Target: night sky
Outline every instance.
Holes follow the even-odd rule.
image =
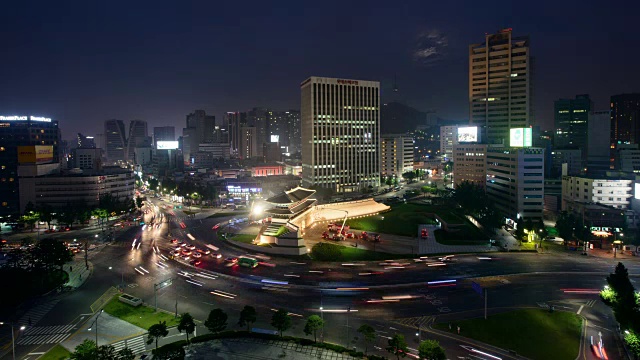
[[[538,122],[544,129],[552,126],[553,99],[590,93],[598,109],[607,110],[609,95],[640,91],[640,32],[637,21],[640,5],[638,1],[528,2],[424,1],[351,1],[335,1],[197,1],[123,1],[5,1],[1,7],[0,36],[3,50],[0,59],[0,115],[31,114],[57,118],[67,140],[79,132],[91,135],[102,131],[102,121],[111,118],[148,120],[150,133],[153,126],[174,125],[178,136],[185,123],[185,115],[197,108],[215,114],[219,124],[223,113],[259,106],[282,110],[299,108],[299,83],[311,75],[382,81],[382,101],[398,100],[424,111],[435,110],[441,118],[468,120],[467,57],[469,44],[483,41],[484,34],[511,26],[516,36],[529,34],[536,64],[534,105]],[[392,93],[394,73],[400,92]]]

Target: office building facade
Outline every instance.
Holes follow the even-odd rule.
[[[238,156],[242,159],[250,159],[255,157],[260,156],[257,149],[258,145],[257,133],[257,129],[254,127],[240,127],[240,146]]]
[[[71,159],[70,168],[78,168],[84,170],[98,170],[102,169],[102,149],[96,148],[77,148],[71,150]]]
[[[136,147],[141,147],[150,146],[151,139],[148,137],[148,133],[147,122],[142,120],[132,120],[129,125],[129,135],[127,141],[127,159],[129,162],[133,162],[135,157],[135,151]]]
[[[559,99],[554,102],[554,116],[556,133],[554,143],[556,149],[572,148],[581,149],[583,154],[583,159],[586,160],[587,152],[588,126],[589,115],[593,108],[593,103],[588,95],[578,95],[573,99]]]
[[[610,119],[611,123],[610,132],[610,145],[611,149],[615,149],[617,145],[627,143],[636,144],[640,144],[640,93],[634,93],[632,94],[624,94],[611,96],[610,105]]]
[[[301,83],[302,174],[304,187],[317,186],[332,189],[337,192],[348,192],[357,191],[363,188],[380,186],[380,83],[375,81],[349,80],[333,78],[311,77]]]
[[[440,155],[443,161],[450,161],[453,157],[453,149],[457,142],[457,133],[458,125],[454,125],[450,126],[440,126]]]
[[[469,45],[469,91],[470,123],[480,126],[482,139],[489,143],[501,143],[508,147],[509,135],[509,129],[529,127],[533,123],[531,70],[532,70],[529,46],[529,40],[527,36],[517,37],[513,36],[512,29],[504,29],[495,34],[485,34],[485,42]]]
[[[412,137],[398,134],[390,134],[386,135],[381,135],[380,141],[381,149],[381,175],[385,177],[392,176],[402,180],[402,174],[409,171],[413,171],[414,149],[414,142]]]
[[[174,141],[176,140],[175,135],[175,127],[173,126],[164,126],[162,127],[154,127],[153,130],[153,142],[155,145],[159,141]]]
[[[90,136],[86,136],[81,133],[77,133],[77,147],[80,148],[96,148],[96,143],[94,137]]]
[[[589,176],[602,177],[605,173],[611,169],[611,165],[610,157],[611,151],[610,138],[604,134],[611,134],[611,128],[610,111],[592,111],[589,115],[587,134],[588,141],[587,144],[587,173]]]
[[[36,116],[0,116],[0,217],[11,216],[15,219],[21,212],[19,197],[18,166],[22,162],[31,160],[24,156],[27,149],[19,148],[23,146],[44,146],[37,149],[47,151],[46,158],[36,154],[36,148],[32,150],[33,155],[38,157],[36,161],[54,163],[60,163],[59,147],[61,142],[61,136],[57,121],[47,118]]]
[[[486,191],[489,198],[500,212],[509,221],[515,222],[519,218],[536,220],[542,219],[544,196],[544,148],[500,148],[488,147],[487,152],[487,174]]]
[[[486,187],[487,177],[487,144],[467,143],[460,143],[462,144],[455,145],[453,151],[453,171],[454,187],[465,181],[471,182],[484,188]]]
[[[563,176],[562,181],[562,210],[567,210],[571,202],[594,203],[609,206],[618,209],[627,209],[633,196],[633,180],[623,179],[597,179],[582,177]]]
[[[121,161],[126,161],[127,157],[127,144],[128,146],[126,135],[124,121],[120,120],[113,119],[104,121],[105,154],[109,163],[115,163]]]

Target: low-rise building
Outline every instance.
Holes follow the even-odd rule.
[[[135,182],[133,171],[117,167],[106,167],[101,170],[86,170],[74,169],[66,173],[60,173],[59,167],[43,165],[28,165],[19,167],[20,195],[20,203],[22,212],[30,201],[35,207],[45,204],[55,208],[61,208],[69,204],[73,205],[81,203],[89,207],[98,205],[100,197],[108,195],[118,201],[122,201],[126,199],[133,199]]]
[[[488,147],[487,152],[487,176],[486,191],[489,198],[495,205],[498,211],[507,218],[507,222],[515,222],[519,218],[537,220],[542,218],[544,206],[544,148],[512,148]]]
[[[396,134],[391,134],[389,135],[382,135],[380,140],[381,146],[381,174],[385,177],[392,176],[400,179],[403,173],[414,170],[413,164],[414,156],[414,142],[411,136]]]
[[[462,181],[468,181],[479,185],[483,188],[485,188],[487,180],[487,144],[466,143],[462,143],[454,146],[453,155],[453,170],[454,186],[458,186]]]
[[[627,209],[633,196],[632,189],[633,180],[625,179],[596,179],[584,177],[562,176],[562,210],[567,210],[570,206],[570,202],[580,202],[600,204],[609,206],[619,209]]]
[[[260,165],[258,166],[253,166],[251,169],[251,175],[255,177],[271,176],[278,175],[282,175],[284,174],[283,167],[282,165]]]

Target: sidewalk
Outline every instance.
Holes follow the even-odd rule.
[[[76,257],[73,261],[63,266],[64,271],[66,271],[69,275],[69,280],[63,285],[71,287],[75,289],[79,287],[86,282],[93,272],[93,265],[89,260],[88,264],[88,268],[85,264],[84,257],[80,258]]]

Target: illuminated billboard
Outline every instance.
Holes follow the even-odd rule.
[[[510,131],[510,147],[532,147],[532,128],[511,128]]]
[[[156,146],[157,149],[160,150],[167,150],[178,149],[179,143],[178,141],[157,141]]]
[[[634,195],[635,199],[640,199],[640,183],[635,183]]]
[[[18,146],[18,162],[21,164],[29,163],[32,164],[44,164],[49,163],[53,161],[53,146],[39,145],[33,146]]]
[[[275,143],[279,142],[279,135],[270,135],[270,141],[271,143]]]
[[[459,127],[457,131],[457,139],[458,143],[474,142],[478,142],[478,127],[476,126],[472,126],[470,127]]]
[[[9,116],[0,116],[0,121],[24,121],[29,120],[33,121],[46,122],[51,122],[51,118],[42,117],[38,116],[22,116],[13,115]]]

